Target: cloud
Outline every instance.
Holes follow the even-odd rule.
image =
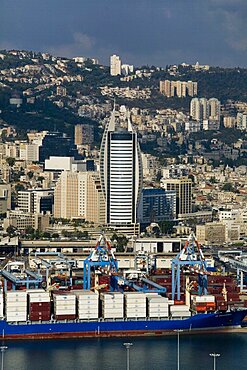
[[[183,61],[192,62],[198,60],[202,63],[216,65],[238,65],[246,66],[247,60],[247,29],[246,25],[247,7],[247,0],[128,0],[122,2],[115,0],[54,0],[22,0],[22,6],[19,5],[19,0],[2,0],[0,18],[0,44],[23,49],[46,51],[63,56],[69,56],[84,55],[98,58],[102,63],[109,63],[109,54],[118,53],[124,62],[137,65],[146,64],[154,64],[162,66]]]
[[[94,38],[89,36],[89,35],[78,32],[76,32],[73,36],[75,43],[81,46],[83,50],[88,50],[92,49],[95,44],[95,40]]]

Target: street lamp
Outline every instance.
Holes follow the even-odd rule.
[[[4,370],[4,352],[9,348],[6,346],[0,346],[1,356],[1,370]]]
[[[123,344],[125,347],[127,351],[127,365],[126,369],[129,370],[130,370],[130,347],[133,346],[133,343],[123,343]]]
[[[182,329],[178,329],[173,331],[177,333],[177,370],[181,369],[180,368],[180,333],[184,331]]]
[[[216,358],[221,356],[220,355],[219,353],[210,353],[209,356],[212,357],[213,357],[213,362],[214,364],[213,369],[216,370]]]

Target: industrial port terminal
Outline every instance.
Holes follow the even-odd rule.
[[[15,256],[9,254],[1,263],[0,326],[0,334],[4,338],[63,338],[89,336],[164,335],[180,329],[188,333],[200,331],[201,332],[229,331],[244,326],[244,319],[247,312],[247,298],[244,293],[245,260],[243,254],[219,251],[217,258],[205,256],[193,232],[183,244],[170,247],[170,251],[164,254],[145,251],[143,247],[138,251],[126,253],[120,257],[116,253],[103,233],[96,244],[88,249],[86,256],[78,252],[75,256],[56,251],[36,249],[29,253],[23,249]],[[216,259],[217,265],[213,265]]]

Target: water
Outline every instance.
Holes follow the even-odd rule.
[[[102,339],[59,340],[37,341],[9,341],[4,344],[8,346],[8,348],[4,355],[4,370],[126,370],[126,350],[123,345],[124,342],[132,341],[133,345],[130,351],[130,370],[177,370],[177,336],[171,337],[165,337]],[[217,370],[247,370],[247,357],[246,353],[247,343],[247,333],[234,333],[230,334],[221,334],[180,336],[180,370],[208,370],[213,369],[213,360],[208,353],[217,352],[222,356],[217,360]]]

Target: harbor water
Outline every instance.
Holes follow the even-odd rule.
[[[9,346],[4,355],[4,370],[126,370],[126,350],[122,343],[127,342],[134,343],[130,350],[130,370],[177,370],[177,336],[167,336],[165,337],[155,337],[109,338],[95,338],[89,339],[67,340],[27,341],[22,340],[18,341],[8,341],[1,344]],[[206,370],[213,369],[213,358],[208,355],[214,352],[222,354],[217,359],[217,370],[247,370],[247,356],[246,352],[247,344],[247,332],[240,333],[217,334],[187,335],[180,335],[180,370]]]

